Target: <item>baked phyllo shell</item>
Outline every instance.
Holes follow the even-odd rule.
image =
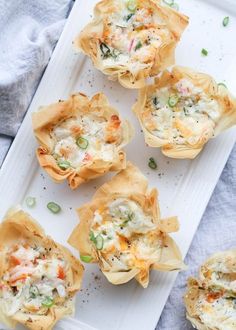
[[[127,88],[140,88],[145,86],[145,79],[155,75],[169,66],[174,64],[174,54],[176,46],[182,34],[188,23],[188,18],[184,15],[170,8],[162,6],[158,0],[103,0],[96,5],[94,11],[94,19],[82,31],[74,41],[75,48],[82,51],[91,58],[95,67],[114,80],[118,79],[121,84]]]
[[[133,135],[133,129],[128,121],[121,120],[117,111],[111,107],[106,96],[102,93],[97,94],[90,99],[85,95],[81,93],[70,96],[69,100],[59,102],[42,108],[37,112],[33,113],[33,126],[34,132],[40,146],[37,150],[37,157],[40,164],[53,179],[57,182],[61,182],[67,178],[70,188],[74,189],[83,183],[90,180],[103,175],[110,171],[117,171],[126,167],[126,157],[122,148],[129,142]]]
[[[80,220],[79,224],[72,233],[68,241],[72,246],[79,250],[81,256],[88,256],[92,262],[98,263],[103,273],[111,283],[116,285],[125,283],[134,278],[144,287],[147,287],[149,282],[149,272],[150,268],[156,269],[162,271],[169,271],[182,269],[183,265],[181,254],[175,242],[167,233],[177,231],[179,227],[177,217],[161,220],[157,197],[157,189],[148,190],[148,182],[139,169],[130,163],[128,163],[127,167],[98,189],[91,202],[78,209],[78,213]]]
[[[209,289],[209,288],[220,291],[224,292],[224,294],[230,297],[236,297],[236,249],[230,250],[216,253],[208,259],[200,269],[199,278],[204,289]]]
[[[235,308],[236,296],[236,249],[220,252],[219,252],[211,256],[200,268],[199,279],[190,278],[188,281],[188,289],[184,299],[187,311],[187,317],[196,328],[200,330],[223,330],[227,329],[232,330],[236,329],[236,312]]]
[[[63,317],[72,314],[74,310],[74,297],[76,293],[80,288],[83,272],[83,267],[79,261],[75,259],[68,249],[53,241],[50,237],[46,236],[44,231],[39,224],[34,221],[27,213],[19,209],[12,209],[8,213],[3,221],[0,225],[0,321],[13,328],[18,322],[30,329],[41,330],[41,329],[48,330],[52,329],[56,322]],[[35,267],[39,267],[36,276],[37,277],[42,269],[40,268],[40,261],[42,264],[48,258],[56,262],[58,259],[62,264],[66,263],[65,269],[61,266],[57,275],[56,275],[58,282],[62,283],[66,291],[66,295],[63,299],[64,294],[62,284],[60,287],[61,292],[52,305],[52,300],[47,297],[41,308],[29,306],[31,302],[22,300],[21,297],[27,296],[27,285],[29,285],[30,276],[30,268]],[[40,249],[44,249],[43,260],[36,259],[32,260],[31,255],[39,253]],[[13,293],[12,302],[16,298],[19,305],[8,305],[8,300],[11,299],[11,294],[6,292],[11,287]],[[32,285],[29,291],[37,301],[36,294],[42,291]],[[46,282],[41,288],[47,291],[48,286]],[[37,283],[39,288],[40,278]],[[53,280],[52,278],[47,281]]]
[[[236,124],[236,99],[229,92],[223,84],[217,84],[212,77],[206,74],[196,72],[188,68],[177,66],[170,71],[164,71],[160,76],[155,79],[155,83],[140,90],[138,100],[133,109],[137,116],[143,129],[146,143],[152,147],[160,147],[163,154],[169,157],[176,158],[188,158],[193,159],[198,155],[210,138],[215,137],[223,131]]]
[[[202,288],[202,283],[194,278],[190,278],[188,282],[188,289],[184,299],[185,299],[185,303],[187,312],[186,315],[187,319],[191,322],[194,327],[199,330],[234,330],[236,326],[235,298],[225,296],[223,291],[206,290]]]

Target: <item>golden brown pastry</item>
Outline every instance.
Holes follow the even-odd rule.
[[[155,83],[140,90],[138,100],[133,109],[137,116],[143,129],[146,143],[152,147],[161,147],[162,153],[169,157],[176,158],[194,158],[198,155],[210,138],[215,137],[226,129],[236,124],[236,100],[222,84],[218,85],[209,75],[196,72],[188,68],[177,66],[170,71],[166,71],[156,78]]]
[[[83,267],[78,260],[74,258],[68,249],[53,241],[50,237],[46,236],[44,230],[26,213],[19,209],[12,209],[0,225],[0,321],[13,328],[18,322],[30,329],[39,330],[48,330],[52,329],[56,322],[64,316],[72,314],[74,309],[74,297],[76,293],[80,288],[83,272]]]
[[[140,88],[145,86],[145,79],[155,75],[169,66],[175,64],[174,54],[176,46],[184,30],[188,24],[188,18],[184,15],[170,8],[161,5],[161,1],[155,0],[103,0],[98,3],[94,10],[94,18],[81,32],[74,42],[76,49],[81,50],[92,59],[94,66],[108,76],[113,80],[118,79],[121,84],[127,88]]]
[[[200,271],[199,280],[192,278],[189,279],[188,284],[188,290],[185,296],[185,301],[187,312],[187,317],[195,328],[199,330],[236,330],[236,249],[228,251],[217,253],[208,259],[201,268]]]
[[[37,156],[40,164],[56,182],[61,182],[67,178],[70,188],[74,189],[83,183],[90,180],[103,175],[110,171],[117,171],[126,167],[126,156],[122,149],[130,140],[133,134],[133,130],[128,121],[122,120],[116,110],[112,108],[104,94],[100,93],[93,96],[91,100],[84,94],[80,93],[71,96],[68,100],[59,102],[42,108],[37,112],[33,113],[33,129],[40,146],[37,150]]]
[[[144,287],[148,286],[150,269],[154,269],[162,271],[169,271],[182,269],[183,265],[181,254],[175,242],[167,233],[178,231],[179,227],[177,218],[173,217],[168,219],[161,220],[157,197],[157,189],[148,190],[148,182],[138,168],[129,163],[127,167],[98,189],[91,202],[81,207],[78,211],[80,221],[79,225],[75,228],[68,241],[72,246],[79,250],[81,259],[88,262],[97,262],[108,281],[114,284],[120,284],[125,283],[134,278]]]

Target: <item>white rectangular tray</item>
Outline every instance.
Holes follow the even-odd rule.
[[[174,236],[185,257],[195,232],[211,195],[234,144],[236,136],[235,128],[230,130],[208,143],[201,155],[193,161],[168,159],[161,155],[159,150],[146,147],[137,120],[130,109],[136,98],[136,92],[124,89],[115,82],[111,82],[91,65],[90,60],[81,55],[76,55],[72,48],[72,40],[85,24],[91,19],[92,9],[96,1],[92,0],[77,0],[74,6],[67,23],[36,93],[23,123],[0,172],[0,189],[1,193],[0,214],[1,219],[10,206],[21,203],[43,226],[48,234],[61,243],[66,244],[67,238],[78,221],[75,208],[90,200],[96,188],[106,181],[110,175],[82,186],[76,191],[70,191],[67,184],[57,185],[49,180],[46,174],[42,172],[37,163],[35,156],[36,143],[31,128],[31,112],[37,110],[40,105],[46,105],[59,99],[67,98],[71,93],[80,91],[90,95],[100,91],[105,92],[114,106],[119,110],[123,117],[127,117],[135,126],[136,134],[131,144],[126,148],[128,159],[135,163],[149,179],[151,185],[159,189],[162,217],[178,215],[181,225],[180,231]],[[88,329],[83,324],[102,330],[154,329],[160,316],[177,274],[152,272],[149,287],[144,290],[134,282],[120,286],[113,286],[107,282],[95,265],[86,265],[86,270],[82,290],[77,296],[76,317],[81,323],[80,329]],[[234,40],[236,24],[234,1],[219,1],[179,0],[180,10],[190,16],[190,23],[177,49],[176,63],[211,73],[219,82],[224,82],[236,94],[236,44]],[[62,207],[62,214],[52,215],[45,206],[50,201],[58,202]],[[25,196],[36,196],[38,205],[30,211],[24,204]],[[158,171],[153,171],[148,168],[148,160],[151,156],[157,159]],[[230,14],[230,23],[228,27],[222,27],[222,19]],[[210,52],[206,58],[201,55],[201,48],[205,48]]]

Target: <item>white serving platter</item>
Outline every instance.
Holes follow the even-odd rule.
[[[209,143],[199,157],[194,160],[171,160],[161,155],[160,151],[146,146],[137,120],[130,109],[136,98],[136,92],[124,89],[118,83],[108,81],[106,77],[92,67],[90,60],[82,55],[76,55],[72,48],[72,41],[76,35],[91,18],[95,0],[77,0],[31,104],[30,108],[2,167],[0,174],[0,190],[2,194],[0,206],[1,219],[10,206],[20,204],[37,219],[54,239],[66,245],[67,238],[78,221],[75,208],[90,200],[96,188],[108,179],[111,174],[82,186],[76,191],[70,191],[66,183],[61,185],[54,184],[39,167],[35,157],[36,144],[31,127],[31,112],[37,110],[39,106],[67,98],[71,93],[80,91],[90,95],[100,91],[105,92],[112,104],[119,110],[123,117],[127,118],[135,125],[136,136],[126,149],[128,159],[137,165],[149,179],[150,186],[158,187],[162,216],[178,215],[181,225],[180,231],[173,235],[185,257],[211,195],[235,142],[236,136],[236,129],[231,129]],[[76,329],[87,330],[91,327],[101,330],[144,330],[151,330],[155,328],[176,277],[177,273],[164,273],[152,272],[149,287],[144,290],[134,281],[122,286],[113,286],[109,284],[95,265],[86,265],[86,270],[82,290],[77,296],[75,319],[80,323],[71,322],[71,327],[65,326],[70,320],[56,327],[58,329]],[[236,28],[236,13],[234,1],[224,1],[177,0],[181,11],[190,17],[190,23],[177,49],[176,63],[210,73],[220,82],[224,82],[236,95],[236,45],[234,41]],[[46,206],[49,201],[59,202],[63,211],[57,215],[50,214]],[[28,210],[24,202],[26,196],[36,196],[37,206]],[[148,157],[154,157],[158,164],[158,170],[154,171],[148,168]],[[225,16],[230,16],[230,25],[224,28],[221,23]],[[206,48],[209,53],[206,58],[201,55],[201,48]],[[77,256],[76,251],[71,248]]]

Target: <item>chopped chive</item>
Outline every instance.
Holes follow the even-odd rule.
[[[32,298],[36,298],[39,294],[39,292],[38,288],[34,285],[32,285],[29,290],[30,295]]]
[[[178,95],[171,95],[168,100],[168,105],[171,107],[175,107],[177,104],[179,100],[179,99]]]
[[[95,241],[95,245],[98,250],[102,250],[103,249],[104,241],[103,237],[99,234],[99,235],[96,236]]]
[[[140,42],[139,40],[135,47],[135,51],[141,48],[142,46],[141,40]]]
[[[229,17],[228,16],[224,18],[222,23],[225,28],[229,23]]]
[[[71,165],[69,161],[65,160],[59,160],[58,162],[57,160],[57,165],[63,170],[64,170],[68,169]]]
[[[61,211],[61,207],[56,203],[54,202],[50,202],[47,204],[47,208],[53,213],[56,214],[60,212]]]
[[[102,53],[102,57],[105,59],[107,59],[110,55],[111,57],[111,51],[110,49],[105,43],[101,43],[100,45],[100,49]]]
[[[155,160],[152,156],[150,159],[149,157],[149,161],[148,166],[152,169],[157,169],[157,165]]]
[[[46,296],[42,303],[42,306],[49,308],[53,306],[54,305],[54,301],[53,298],[47,297]]]
[[[87,149],[89,143],[88,140],[82,137],[79,137],[76,141],[77,146],[82,149]]]
[[[207,56],[208,55],[208,51],[207,50],[203,48],[201,51],[202,55]]]
[[[36,198],[34,197],[28,196],[25,201],[27,206],[30,207],[30,208],[35,206],[36,204]]]
[[[218,83],[218,86],[222,86],[227,89],[227,88],[226,84],[225,84],[221,82],[222,83]]]
[[[89,234],[89,239],[93,242],[95,242],[95,236],[93,232],[91,230]]]
[[[92,260],[93,259],[92,256],[88,255],[80,255],[80,258],[83,262],[90,263]]]
[[[128,22],[132,17],[133,15],[134,17],[134,13],[130,13],[130,14],[124,17],[124,20]]]
[[[128,0],[127,5],[127,9],[133,13],[136,11],[137,7],[137,5],[136,0]]]

